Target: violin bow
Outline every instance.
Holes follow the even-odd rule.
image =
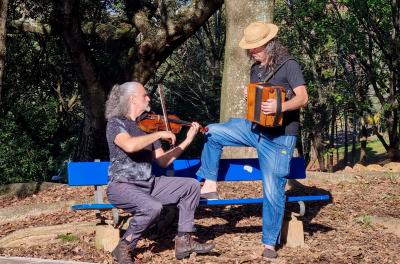
[[[170,125],[168,121],[168,119],[166,107],[165,98],[163,89],[163,85],[162,84],[158,84],[158,91],[160,98],[160,102],[162,110],[164,122],[166,129],[166,131],[171,131]],[[172,145],[171,143],[172,147],[175,147]]]

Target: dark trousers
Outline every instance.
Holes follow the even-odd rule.
[[[170,177],[163,176],[154,178],[154,181],[137,181],[133,183],[119,182],[110,182],[107,190],[108,200],[118,208],[122,209],[134,215],[129,224],[129,226],[121,240],[126,240],[132,249],[136,246],[137,242],[143,233],[159,215],[163,206],[169,204],[176,204],[179,210],[178,232],[194,232],[194,213],[199,203],[200,195],[200,185],[198,181],[192,178],[176,177]]]

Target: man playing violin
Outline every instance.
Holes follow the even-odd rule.
[[[251,146],[256,148],[263,177],[263,197],[262,241],[264,246],[263,256],[268,259],[277,257],[275,246],[279,241],[285,204],[285,192],[286,178],[289,173],[289,164],[294,150],[300,122],[299,109],[307,103],[308,96],[303,75],[299,65],[289,54],[287,49],[275,38],[279,28],[275,25],[262,22],[254,22],[245,28],[243,37],[239,44],[241,48],[246,50],[248,55],[255,62],[251,68],[250,79],[251,83],[264,82],[284,87],[288,99],[280,106],[283,113],[283,125],[279,127],[262,127],[243,118],[233,118],[225,123],[208,125],[208,133],[206,133],[206,141],[201,158],[201,166],[197,175],[206,179],[201,191],[201,197],[208,199],[218,199],[217,184],[218,163],[224,146]],[[269,99],[261,104],[261,110],[265,115],[274,114],[278,111],[276,99]]]
[[[143,233],[158,217],[163,206],[169,204],[176,204],[179,209],[178,232],[175,238],[175,255],[178,260],[188,256],[193,252],[200,253],[207,253],[214,248],[214,243],[207,243],[201,244],[193,239],[192,234],[195,230],[194,225],[194,214],[200,198],[200,186],[198,181],[192,178],[157,176],[151,175],[152,161],[156,162],[162,167],[166,167],[174,161],[188,146],[193,140],[199,129],[199,123],[193,122],[187,133],[186,139],[169,151],[164,151],[161,147],[160,140],[168,140],[175,146],[176,137],[171,131],[160,131],[147,134],[138,127],[137,118],[149,109],[150,98],[142,84],[135,82],[128,82],[121,85],[114,85],[106,102],[107,136],[111,164],[109,168],[109,183],[107,191],[108,200],[117,207],[134,215],[129,224],[128,228],[111,254],[119,263],[133,263],[131,253]]]

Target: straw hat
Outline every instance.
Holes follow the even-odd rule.
[[[244,35],[240,42],[239,43],[239,47],[243,48],[244,49],[251,49],[259,47],[265,44],[276,36],[279,28],[276,25],[259,21],[252,23],[244,29]]]

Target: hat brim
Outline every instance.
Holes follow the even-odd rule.
[[[278,31],[278,27],[276,26],[275,26],[271,28],[271,31],[269,35],[264,38],[256,42],[252,43],[250,43],[246,42],[245,37],[243,36],[239,43],[239,47],[243,49],[252,49],[260,47],[267,43],[272,39],[276,37]]]

